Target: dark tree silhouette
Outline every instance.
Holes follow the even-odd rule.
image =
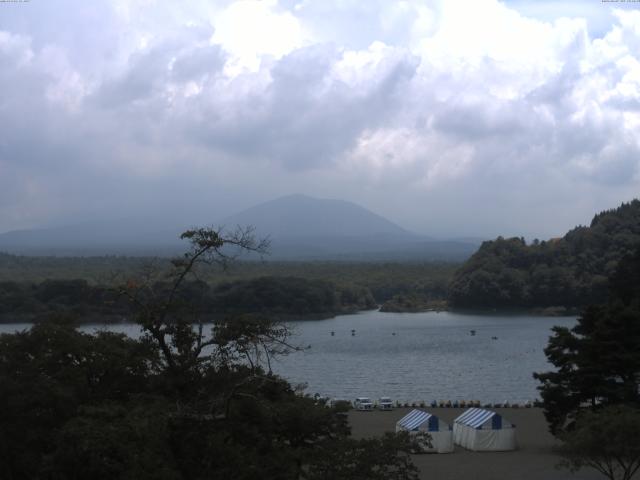
[[[640,248],[635,253],[622,259],[619,267],[611,280],[611,291],[609,301],[605,304],[587,307],[583,312],[576,326],[571,329],[556,326],[545,352],[550,362],[556,367],[556,371],[533,374],[542,384],[539,388],[544,404],[545,412],[552,433],[557,434],[570,429],[580,412],[585,409],[597,409],[610,405],[623,404],[640,406],[640,275]]]
[[[57,480],[129,478],[164,480],[235,478],[243,480],[256,479],[383,478],[393,480],[415,480],[417,474],[407,454],[411,447],[407,437],[360,440],[350,439],[346,416],[339,408],[328,408],[316,399],[304,395],[271,371],[271,358],[297,350],[290,342],[287,326],[260,315],[233,315],[215,320],[209,333],[204,330],[203,305],[198,302],[198,267],[204,263],[227,264],[240,249],[264,252],[267,244],[254,239],[251,230],[240,230],[228,237],[212,229],[193,229],[182,235],[190,244],[190,251],[173,262],[171,272],[148,272],[125,283],[119,290],[131,302],[143,334],[137,341],[114,333],[86,334],[78,331],[73,323],[59,319],[34,326],[29,331],[0,336],[0,477],[14,480],[47,478]]]
[[[595,412],[587,411],[580,414],[574,428],[562,435],[563,444],[559,450],[565,461],[560,465],[575,471],[588,467],[595,469],[611,480],[630,480],[640,467],[640,411],[636,408],[617,406],[610,406]]]

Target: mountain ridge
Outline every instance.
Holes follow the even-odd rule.
[[[268,231],[269,236],[276,238],[281,237],[291,238],[296,237],[325,236],[359,236],[381,234],[404,236],[418,236],[387,219],[355,203],[339,199],[319,199],[301,194],[294,194],[276,198],[241,211],[224,219],[221,224],[244,225],[253,225],[257,232]]]
[[[471,256],[478,243],[470,242],[438,240],[411,232],[385,218],[355,203],[338,199],[318,199],[305,195],[295,194],[277,198],[254,206],[227,217],[217,224],[232,230],[237,226],[253,226],[257,237],[269,237],[272,241],[271,260],[355,260],[364,261],[387,260],[434,260],[459,261]],[[14,231],[0,234],[0,251],[17,254],[62,256],[125,255],[175,255],[184,250],[185,244],[177,238],[183,229],[163,227],[157,219],[148,223],[142,221],[128,220],[105,222],[89,222],[63,227]]]

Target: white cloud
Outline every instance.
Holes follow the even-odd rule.
[[[6,127],[0,135],[0,186],[13,193],[0,199],[4,219],[0,231],[30,224],[50,216],[39,205],[56,205],[60,216],[83,205],[109,205],[112,188],[135,204],[137,189],[153,196],[154,185],[175,190],[165,201],[190,193],[205,177],[215,191],[240,190],[245,183],[257,200],[275,192],[290,193],[299,186],[384,207],[370,192],[405,198],[408,205],[420,204],[423,199],[447,198],[451,191],[465,191],[457,200],[470,206],[480,199],[505,202],[513,207],[486,223],[489,230],[509,219],[524,226],[525,219],[516,208],[550,208],[571,191],[592,198],[591,203],[576,206],[577,211],[612,206],[640,186],[640,10],[615,10],[605,32],[591,33],[593,12],[551,8],[531,10],[521,4],[494,0],[390,2],[257,0],[175,3],[158,2],[95,2],[101,17],[82,3],[65,0],[70,33],[49,28],[50,16],[62,15],[50,6],[30,4],[29,17],[8,16],[0,33],[0,119]],[[79,195],[93,195],[101,200],[85,203]],[[411,207],[418,229],[422,212]],[[67,188],[76,181],[95,188]]]
[[[11,61],[17,69],[18,68],[23,67],[31,61],[33,57],[29,37],[25,35],[13,34],[10,32],[0,30],[0,53],[5,62]]]
[[[276,0],[241,0],[231,4],[223,11],[216,15],[213,22],[215,33],[212,38],[213,43],[220,44],[232,56],[226,70],[231,75],[238,74],[244,67],[254,72],[259,68],[262,55],[267,55],[279,58],[304,45],[307,35],[297,18],[289,11],[278,11]]]
[[[405,128],[383,128],[363,132],[356,144],[341,166],[342,170],[352,175],[367,179],[377,185],[387,187],[392,184],[395,188],[431,188],[437,185],[469,174],[474,157],[474,146],[467,144],[460,144],[434,132]]]

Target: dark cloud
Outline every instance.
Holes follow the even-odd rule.
[[[350,148],[363,130],[387,124],[401,104],[402,92],[415,74],[419,59],[410,55],[401,55],[391,59],[383,72],[363,88],[350,86],[334,76],[331,69],[341,59],[341,53],[333,47],[325,44],[296,50],[273,64],[270,70],[271,81],[265,89],[237,100],[233,111],[225,115],[225,108],[215,101],[217,84],[201,94],[211,100],[197,117],[201,123],[190,129],[199,139],[214,148],[250,157],[266,158],[283,164],[289,169],[297,171],[332,166],[342,153]]]
[[[499,51],[482,36],[451,46],[438,29],[455,28],[456,18],[450,18],[440,2],[338,2],[282,2],[271,10],[299,23],[306,35],[284,54],[260,54],[258,65],[248,66],[234,49],[239,45],[214,36],[216,19],[225,5],[196,2],[197,18],[178,4],[151,3],[154,8],[144,11],[138,4],[63,0],[0,7],[0,124],[0,231],[46,223],[163,211],[177,217],[187,212],[194,218],[220,218],[254,202],[293,192],[357,200],[417,230],[489,235],[521,229],[555,233],[572,215],[612,206],[638,191],[640,179],[638,84],[640,38],[628,11],[608,30],[619,29],[595,41],[577,24],[521,24],[540,38],[514,38],[540,54],[530,60]],[[554,213],[560,201],[569,208],[552,226],[541,212]],[[495,35],[519,35],[511,23]],[[482,0],[496,12],[494,0]],[[487,48],[479,57],[472,49]]]
[[[136,102],[149,100],[162,101],[167,88],[173,83],[182,84],[189,81],[201,81],[203,76],[215,75],[219,73],[225,62],[225,56],[219,45],[208,45],[208,39],[213,33],[213,29],[200,26],[180,29],[139,51],[135,51],[128,59],[117,75],[106,77],[92,97],[104,108],[116,108]]]
[[[185,82],[192,80],[199,80],[204,76],[215,74],[219,72],[225,63],[225,55],[221,47],[217,45],[198,47],[176,58],[171,68],[171,77],[174,81]]]

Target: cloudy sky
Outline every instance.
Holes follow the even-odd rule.
[[[589,221],[594,212],[640,196],[640,2],[515,0],[400,1],[318,0],[193,1],[119,0],[34,0],[0,3],[0,232],[21,228],[75,223],[82,220],[166,215],[167,221],[210,222],[262,201],[293,193],[354,201],[413,230],[438,236],[503,234],[548,237]]]

